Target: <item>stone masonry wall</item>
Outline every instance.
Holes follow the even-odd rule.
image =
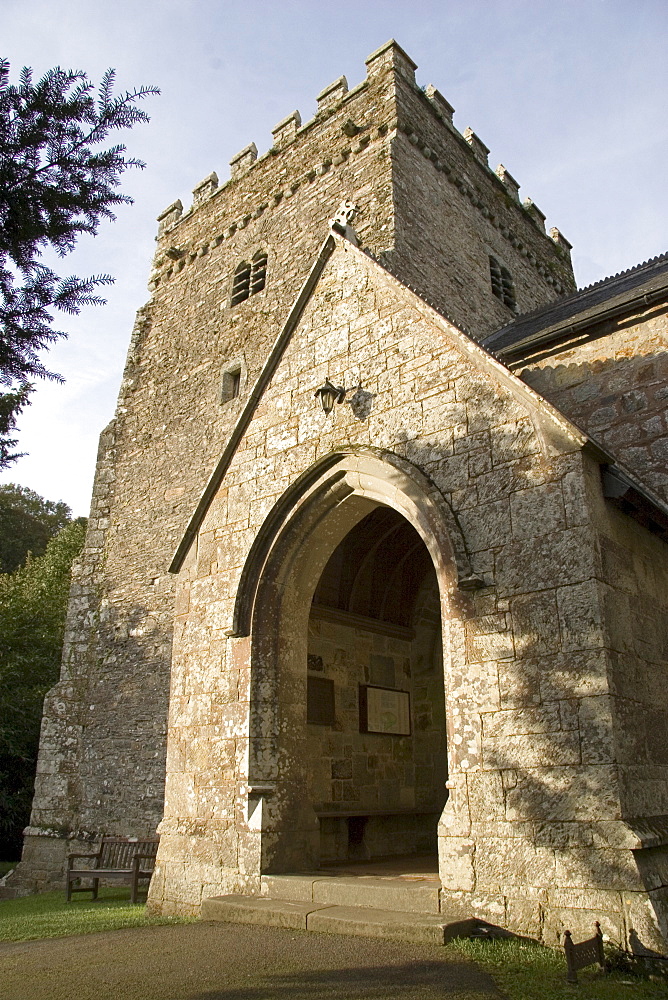
[[[360,623],[354,626],[323,619],[312,613],[309,623],[309,675],[335,681],[336,723],[332,726],[308,725],[309,796],[317,811],[405,809],[441,811],[446,797],[447,759],[445,740],[445,707],[440,642],[434,650],[434,622],[418,623],[413,640],[382,634],[380,628],[371,633]],[[412,733],[406,737],[360,732],[359,719],[359,684],[372,684],[410,692]],[[362,857],[408,854],[420,848],[425,853],[436,848],[434,816],[420,816],[422,827],[419,835],[413,817],[396,816],[393,820],[370,820],[364,833]],[[344,821],[331,818],[321,820],[321,858],[345,860],[349,855]]]
[[[151,886],[151,906],[164,912],[195,912],[203,895],[236,890],[259,891],[259,855],[248,847],[268,835],[274,844],[281,831],[266,829],[267,818],[281,815],[280,796],[298,797],[306,734],[297,709],[305,697],[305,664],[279,680],[279,752],[274,759],[278,804],[251,810],[247,785],[252,673],[249,639],[228,637],[239,578],[252,542],[270,510],[292,482],[319,458],[343,448],[365,449],[409,462],[428,475],[458,519],[475,572],[486,584],[474,594],[451,588],[443,595],[446,713],[448,732],[449,798],[439,825],[441,877],[447,898],[490,920],[554,943],[565,922],[579,931],[588,930],[593,912],[615,940],[628,943],[634,931],[651,947],[660,945],[661,934],[648,915],[648,892],[625,834],[624,794],[615,750],[610,754],[610,667],[601,566],[594,522],[601,502],[595,463],[581,453],[584,437],[358,251],[342,242],[333,255],[242,441],[181,572],[172,677],[166,806],[157,871]],[[313,393],[326,377],[353,386],[360,373],[367,406],[358,410],[353,393],[328,419],[314,405]],[[279,635],[278,657],[287,666],[296,635]]]
[[[401,209],[401,239],[405,244],[411,193],[400,167],[408,151],[407,138],[397,132],[397,92],[402,106],[417,101],[415,114],[443,132],[461,159],[467,145],[433,115],[429,101],[403,73],[407,57],[392,43],[369,59],[367,78],[350,92],[342,79],[321,93],[315,118],[303,125],[292,115],[274,129],[274,146],[260,158],[250,145],[232,163],[232,178],[220,187],[214,174],[195,188],[193,208],[184,213],[179,202],[162,213],[149,302],[138,314],[112,431],[102,439],[90,529],[72,599],[72,634],[62,680],[47,701],[38,783],[31,825],[31,865],[36,868],[40,836],[93,836],[102,833],[135,834],[154,828],[160,818],[174,583],[166,568],[261,365],[325,237],[328,220],[345,197],[359,205],[355,223],[362,245],[392,264],[398,248],[397,213]],[[451,185],[434,160],[427,163],[423,149],[421,163],[434,172],[434,224],[422,217],[419,239],[392,265],[411,280],[424,271],[422,290],[435,296],[454,287],[445,273],[454,263],[446,254],[436,266],[424,266],[434,246],[466,231],[465,217],[473,211],[473,191],[464,197],[452,187],[448,233],[441,231],[440,199]],[[569,281],[563,250],[541,234],[520,204],[508,202],[503,211],[510,215],[532,255],[511,260],[521,301],[548,300]],[[479,272],[485,266],[479,239],[497,239],[481,226],[467,300],[480,333],[495,326],[504,310]],[[232,308],[229,297],[235,267],[261,249],[269,255],[266,289]],[[230,369],[241,369],[241,398],[221,403],[223,376]],[[465,280],[467,260],[460,246],[456,263],[458,281]],[[242,503],[263,506],[263,499],[246,493]],[[480,173],[471,151],[469,170]],[[488,178],[498,200],[499,182]],[[543,283],[536,278],[539,266],[546,270]]]
[[[494,256],[513,275],[518,313],[525,313],[575,288],[568,244],[555,229],[553,239],[546,234],[544,217],[530,200],[521,208],[515,180],[500,167],[501,178],[488,166],[487,149],[468,129],[469,142],[451,125],[451,109],[445,111],[443,99],[429,87],[425,93],[401,76],[397,77],[397,133],[392,152],[395,193],[396,248],[389,262],[390,268],[454,321],[456,325],[478,339],[511,321],[513,312],[491,294],[489,256]]]
[[[515,366],[523,379],[598,440],[660,496],[668,502],[667,439],[666,402],[668,398],[668,319],[663,309],[651,311],[589,343],[566,348],[535,362]]]

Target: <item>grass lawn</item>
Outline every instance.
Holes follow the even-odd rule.
[[[129,903],[129,888],[101,888],[98,900],[93,902],[89,896],[76,896],[72,902],[66,903],[64,891],[51,892],[24,897],[17,899],[0,901],[0,941],[21,941],[90,933],[129,927],[142,927],[152,925],[185,922],[181,919],[148,916],[143,905]]]
[[[627,972],[612,972],[604,976],[594,967],[578,972],[580,986],[569,986],[565,980],[565,962],[563,953],[534,944],[510,939],[489,941],[463,940],[449,946],[448,951],[458,951],[464,957],[476,962],[490,974],[507,1000],[640,1000],[657,1000],[668,995],[668,983],[649,980]],[[120,888],[102,888],[97,902],[81,896],[67,904],[63,891],[40,894],[13,900],[0,901],[0,941],[23,941],[187,921],[177,918],[148,917],[144,905],[131,905],[128,899],[128,887]]]
[[[18,861],[14,862],[0,862],[0,878],[1,878],[18,865]]]
[[[614,971],[602,975],[595,966],[578,971],[578,986],[566,984],[566,965],[563,952],[526,942],[509,939],[492,941],[462,940],[452,945],[466,957],[476,962],[489,973],[508,1000],[607,1000],[656,1000],[668,996],[668,982],[648,980],[632,973]]]

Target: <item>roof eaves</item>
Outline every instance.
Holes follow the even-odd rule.
[[[638,480],[633,475],[614,462],[601,466],[602,487],[604,497],[625,513],[632,517],[649,530],[661,537],[664,541],[668,541],[668,505],[650,489]]]
[[[483,340],[483,345],[505,359],[514,354],[521,356],[527,347],[559,340],[565,335],[570,337],[579,330],[589,327],[654,304],[668,297],[668,253],[635,268],[599,282],[568,297],[559,299],[548,306],[523,315]],[[649,274],[641,281],[629,282],[630,277],[642,278],[641,270],[650,269],[657,271],[656,275]],[[604,290],[608,293],[603,297],[599,294]]]
[[[526,355],[528,350],[543,346],[560,346],[562,342],[582,334],[587,330],[644,310],[668,299],[668,279],[665,284],[648,292],[636,296],[623,298],[604,308],[602,303],[597,309],[584,310],[562,322],[540,330],[518,341],[495,347],[498,356],[508,362],[521,359]],[[604,335],[605,331],[601,331],[598,336]]]

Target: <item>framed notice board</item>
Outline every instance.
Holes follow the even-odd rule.
[[[369,685],[359,685],[359,700],[360,732],[410,736],[411,731],[410,695],[408,691],[399,690]]]

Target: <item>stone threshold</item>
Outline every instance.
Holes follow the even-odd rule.
[[[402,911],[365,906],[351,906],[263,897],[254,897],[239,895],[226,895],[203,900],[201,911],[201,920],[280,927],[319,933],[337,934],[399,940],[417,944],[445,945],[454,939],[474,935],[484,936],[486,924],[474,918],[452,920],[442,914]]]

